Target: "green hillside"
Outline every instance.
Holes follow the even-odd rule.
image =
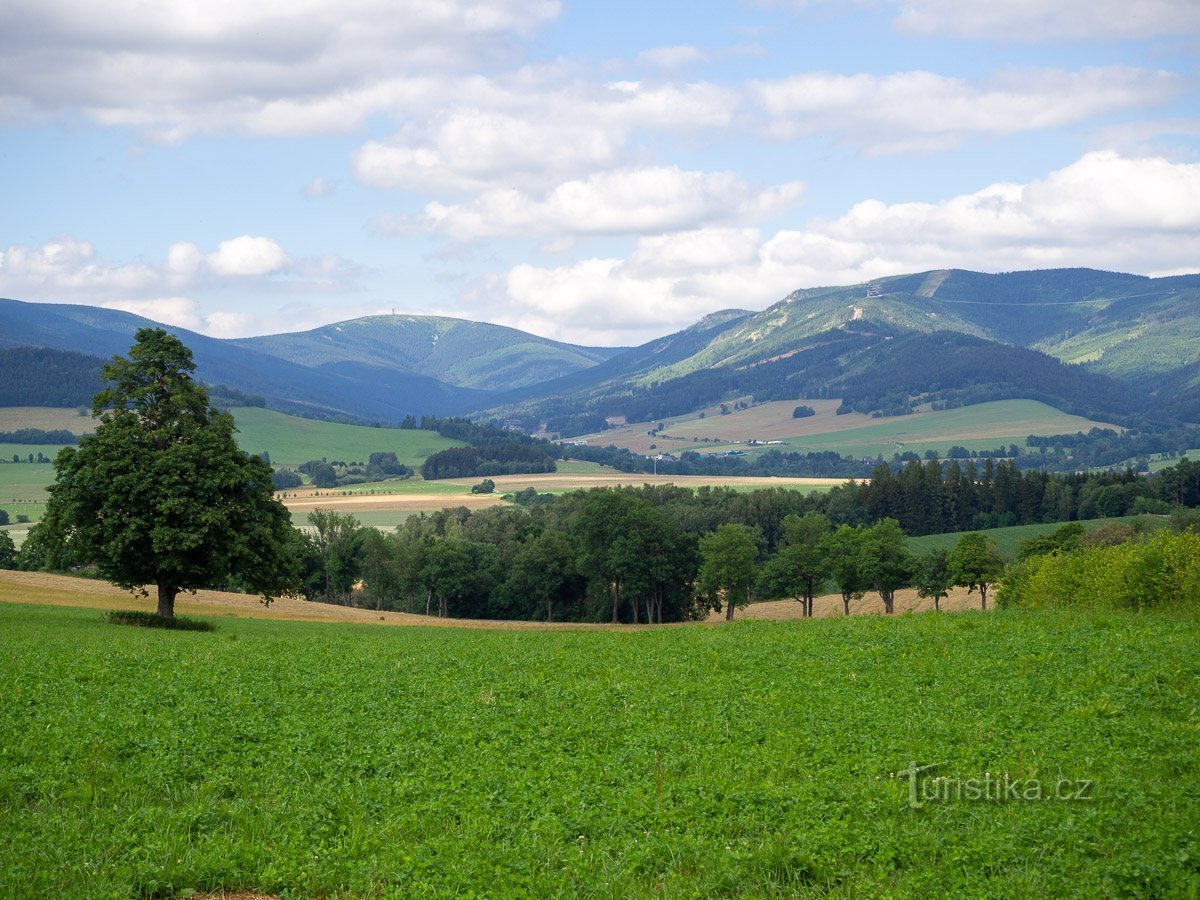
[[[346,365],[410,372],[435,378],[452,386],[499,392],[528,386],[586,369],[618,352],[618,348],[591,348],[561,343],[499,325],[435,316],[393,315],[366,317],[325,326],[311,331],[243,339],[235,343],[308,367],[335,371]]]
[[[241,407],[232,410],[238,430],[236,438],[240,447],[250,453],[269,452],[272,463],[284,465],[296,465],[312,459],[326,458],[332,460],[365,462],[372,452],[395,452],[400,462],[416,468],[428,456],[440,450],[464,445],[430,431],[374,428],[305,419],[255,407]]]

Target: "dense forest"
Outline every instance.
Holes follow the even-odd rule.
[[[92,398],[100,381],[101,369],[106,361],[97,357],[69,351],[35,347],[0,348],[0,406],[90,407]]]

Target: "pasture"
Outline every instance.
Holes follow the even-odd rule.
[[[94,432],[96,423],[90,415],[90,409],[45,407],[0,407],[0,432],[11,432],[26,428],[33,428],[49,431],[66,430],[76,435]],[[5,445],[0,445],[1,452]]]
[[[1038,401],[1022,400],[995,401],[949,410],[919,412],[906,416],[877,419],[858,413],[836,416],[837,400],[805,400],[767,403],[722,415],[707,411],[703,420],[694,415],[664,421],[665,430],[651,438],[646,432],[657,423],[627,425],[585,437],[590,444],[623,446],[637,453],[650,453],[652,443],[659,451],[677,453],[688,449],[703,453],[720,452],[735,446],[744,449],[747,441],[784,440],[783,449],[805,452],[830,450],[851,456],[883,456],[889,460],[895,452],[935,450],[944,455],[955,444],[980,451],[1014,443],[1024,448],[1028,435],[1085,432],[1096,426],[1121,430],[1116,426],[1064,413]],[[817,414],[804,419],[791,419],[793,409],[800,404],[812,406]]]
[[[504,496],[532,487],[540,493],[562,493],[575,490],[647,484],[671,484],[692,488],[711,486],[747,491],[770,487],[782,487],[806,491],[824,491],[843,483],[844,479],[812,478],[705,476],[662,476],[622,473],[589,464],[579,464],[580,471],[494,476],[495,492],[489,495],[471,494],[471,487],[484,479],[479,477],[425,481],[418,479],[332,489],[299,488],[287,491],[282,501],[292,511],[294,524],[301,525],[310,511],[320,508],[356,515],[363,523],[385,528],[397,526],[410,515],[463,506],[476,509],[505,504]]]
[[[236,438],[240,447],[250,453],[268,452],[273,463],[281,465],[297,465],[312,459],[321,459],[366,462],[372,452],[395,452],[400,462],[417,468],[426,457],[437,451],[451,447],[463,446],[462,442],[447,439],[432,431],[376,428],[306,419],[256,407],[239,407],[231,410],[238,429]]]
[[[403,628],[219,618],[215,634],[167,632],[104,625],[95,609],[0,604],[0,896],[163,896],[240,891],[292,896],[561,895],[592,897],[755,895],[987,895],[1186,896],[1200,888],[1195,810],[1200,788],[1194,714],[1200,698],[1200,622],[1175,617],[1093,614],[963,613],[611,631]]]
[[[1019,542],[1058,531],[1065,523],[1031,524],[988,529],[982,532],[993,539],[1004,556],[1010,560],[1017,555]],[[908,538],[908,549],[915,553],[924,553],[937,548],[952,549],[961,537],[961,533],[945,533]],[[1116,518],[1100,518],[1076,522],[1087,531],[1093,531],[1110,522],[1120,522],[1131,524],[1140,519],[1151,528],[1161,527],[1166,521],[1164,517],[1144,516],[1128,516]]]

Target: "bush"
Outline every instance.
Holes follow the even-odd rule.
[[[104,619],[108,624],[202,632],[211,632],[215,630],[215,625],[207,621],[177,616],[170,619],[165,619],[151,612],[127,610],[115,610],[106,614]]]
[[[1094,545],[1072,552],[1031,558],[1009,567],[997,596],[999,608],[1023,608],[1124,609],[1128,610],[1177,609],[1200,614],[1200,536],[1189,533],[1178,534],[1163,530],[1142,541],[1131,541],[1116,545]]]
[[[810,406],[806,405],[796,406],[793,411],[792,418],[797,419],[815,416],[815,410]]]

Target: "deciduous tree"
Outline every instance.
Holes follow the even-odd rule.
[[[210,407],[206,390],[194,381],[191,351],[163,329],[140,328],[128,358],[118,357],[104,367],[102,377],[113,384],[93,398],[93,415],[100,419],[94,434],[81,439],[78,448],[64,448],[55,461],[56,476],[45,520],[53,543],[70,544],[76,553],[95,562],[101,576],[123,588],[145,592],[145,585],[156,586],[159,617],[172,618],[178,592],[210,587],[232,577],[267,598],[293,588],[296,582],[295,563],[287,549],[291,528],[289,511],[274,498],[270,466],[259,457],[246,455],[235,443],[233,418]]]

